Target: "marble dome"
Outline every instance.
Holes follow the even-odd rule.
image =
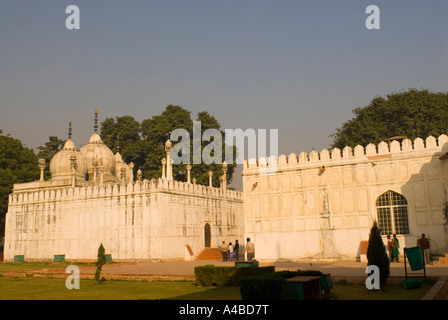
[[[72,178],[72,170],[71,159],[76,159],[76,165],[75,167],[76,171],[75,175],[77,179],[85,180],[87,171],[86,160],[82,154],[76,150],[75,145],[71,139],[69,138],[65,143],[63,148],[57,153],[53,157],[50,162],[50,166],[51,180],[64,180]]]
[[[95,131],[87,143],[80,149],[80,153],[83,155],[86,160],[87,170],[89,180],[93,180],[93,174],[94,168],[93,164],[96,159],[98,166],[98,170],[103,172],[105,180],[114,180],[115,174],[115,157],[113,153],[102,141],[100,135]]]

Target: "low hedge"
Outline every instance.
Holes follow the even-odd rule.
[[[321,276],[322,272],[315,270],[299,270],[295,271],[283,271],[262,275],[255,275],[243,278],[240,281],[240,293],[243,300],[289,300],[292,298],[290,286],[286,279],[298,276]]]
[[[240,293],[243,300],[291,300],[291,292],[290,287],[287,281],[283,278],[279,276],[269,275],[264,275],[260,276],[251,276],[241,279],[240,284]]]
[[[194,268],[196,279],[196,284],[203,286],[217,286],[221,287],[228,286],[239,286],[241,279],[245,277],[256,275],[271,274],[275,273],[275,267],[273,266],[255,268],[249,267],[233,267],[222,266],[206,265],[204,266],[199,266]]]

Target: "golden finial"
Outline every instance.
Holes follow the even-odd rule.
[[[68,139],[70,140],[72,136],[72,121],[73,120],[69,119],[69,124],[68,135]]]
[[[94,132],[97,132],[98,130],[98,107],[96,107],[95,113],[94,128]]]

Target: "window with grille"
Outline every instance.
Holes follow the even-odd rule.
[[[382,235],[393,234],[409,234],[408,216],[407,209],[407,201],[405,197],[395,192],[391,191],[387,191],[378,198],[376,203],[377,211],[377,215],[378,225],[380,229]]]

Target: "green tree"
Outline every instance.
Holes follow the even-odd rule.
[[[192,166],[191,175],[197,179],[197,183],[205,185],[209,185],[209,177],[208,172],[211,171],[213,172],[212,180],[213,186],[218,187],[220,183],[219,177],[223,175],[222,168],[222,164],[218,163],[214,163],[210,164],[204,164],[197,166]],[[225,161],[226,148],[231,147],[224,144],[225,132],[222,130],[220,125],[216,118],[205,111],[198,113],[198,116],[196,120],[201,122],[201,137],[205,131],[209,129],[217,129],[222,137],[222,146],[219,151],[221,152],[222,161]],[[226,177],[228,183],[230,183],[236,166],[235,162],[236,158],[236,151],[234,146],[233,159],[233,163],[229,163],[227,172]],[[201,144],[201,152],[211,141],[203,141]],[[193,162],[193,154],[191,154],[191,162]],[[212,152],[210,156],[214,156],[214,152]]]
[[[95,274],[95,279],[97,286],[99,283],[101,278],[101,274],[102,268],[106,262],[105,250],[102,244],[103,243],[101,243],[98,249],[97,258],[96,264],[95,264],[97,268]]]
[[[169,139],[171,132],[177,129],[186,129],[190,134],[191,138],[193,134],[193,121],[191,116],[191,112],[179,106],[173,105],[168,105],[162,113],[145,120],[140,123],[131,116],[127,116],[105,119],[101,125],[101,136],[105,144],[116,153],[118,145],[124,161],[128,163],[132,161],[135,165],[134,170],[142,169],[144,179],[160,178],[162,166],[161,160],[166,157],[165,148],[165,142]],[[190,151],[191,177],[196,179],[197,183],[208,185],[208,172],[213,171],[213,186],[219,186],[219,177],[222,176],[222,165],[218,164],[214,164],[208,165],[203,163],[196,165],[193,164],[193,142],[190,138]],[[215,129],[219,130],[224,141],[224,132],[220,129],[220,125],[216,118],[207,112],[203,111],[198,114],[196,120],[201,122],[201,135],[207,129]],[[187,177],[186,164],[182,163],[173,167],[173,179],[180,181],[186,181]],[[232,164],[228,164],[227,181],[231,181],[236,165]],[[202,142],[201,147],[207,146],[207,142]],[[177,143],[173,140],[173,145]],[[223,156],[224,154],[224,144],[223,146]],[[234,154],[236,158],[236,152]]]
[[[127,115],[119,117],[111,118],[106,118],[101,124],[101,137],[103,141],[114,153],[119,152],[126,163],[132,162],[137,165],[142,163],[146,156],[144,151],[148,151],[143,148],[141,136],[141,125],[134,117]]]
[[[382,290],[385,285],[390,274],[390,263],[389,259],[387,255],[386,249],[382,239],[378,225],[375,220],[370,232],[367,253],[367,257],[368,265],[374,265],[378,267],[380,272],[380,287]]]
[[[193,126],[193,122],[191,118],[191,112],[179,106],[168,105],[161,115],[157,115],[142,121],[142,136],[144,140],[144,147],[146,150],[150,150],[141,169],[145,178],[149,179],[154,178],[159,178],[161,175],[161,161],[165,156],[165,143],[170,136],[171,132],[177,129],[184,129],[192,133]],[[173,166],[173,178],[177,180],[183,180],[185,169],[186,171],[184,164]]]
[[[2,131],[0,129],[0,236],[4,236],[5,226],[5,216],[8,209],[8,196],[11,192],[14,184],[17,183],[29,182],[39,178],[40,171],[38,166],[37,157],[33,150],[25,147],[22,145],[21,141],[13,138],[9,135],[2,135]]]
[[[45,159],[46,163],[46,165],[44,171],[44,176],[47,181],[50,177],[50,169],[49,171],[50,162],[54,155],[58,152],[63,148],[66,141],[58,138],[59,137],[54,136],[50,136],[48,141],[43,145],[45,146],[40,146],[37,148],[38,152],[37,156],[40,160],[40,158]]]
[[[377,144],[386,139],[397,136],[403,136],[413,140],[419,137],[424,139],[428,136],[432,135],[437,137],[442,134],[446,134],[448,130],[448,92],[440,92],[434,93],[427,90],[423,90],[409,89],[407,92],[392,93],[384,97],[379,96],[373,99],[369,105],[362,108],[356,108],[352,111],[356,117],[346,122],[332,135],[334,138],[332,146],[342,149],[346,146],[354,147],[357,145],[361,145],[365,146],[370,143]]]

